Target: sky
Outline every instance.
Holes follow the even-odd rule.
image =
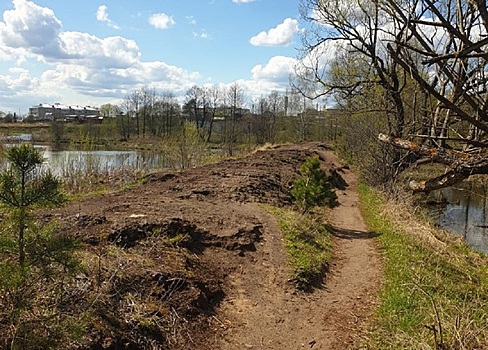
[[[242,87],[249,101],[274,91],[285,91],[300,47],[300,34],[303,30],[299,15],[299,0],[88,0],[0,0],[0,111],[25,114],[29,107],[41,103],[92,106],[98,107],[106,103],[119,104],[129,92],[143,87],[154,88],[159,91],[170,91],[181,98],[192,85],[202,86],[208,84],[227,86],[236,82]]]

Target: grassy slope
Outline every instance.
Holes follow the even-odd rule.
[[[425,224],[419,224],[412,215],[397,215],[408,213],[408,208],[402,207],[392,208],[392,203],[387,204],[385,199],[368,187],[362,185],[360,192],[364,217],[371,230],[379,234],[379,241],[385,264],[384,284],[379,296],[379,306],[374,327],[370,335],[369,347],[373,349],[484,349],[488,342],[488,257],[469,250],[460,242]]]

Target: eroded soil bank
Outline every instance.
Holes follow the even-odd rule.
[[[322,143],[281,146],[256,152],[246,157],[176,173],[159,173],[148,176],[144,185],[130,190],[86,199],[47,214],[45,220],[56,218],[62,232],[78,236],[83,242],[84,267],[74,283],[66,287],[66,309],[83,317],[88,332],[77,347],[88,349],[241,349],[252,348],[275,349],[340,349],[357,346],[362,329],[374,308],[374,296],[378,288],[381,269],[375,247],[359,213],[355,177]],[[331,267],[322,287],[309,294],[296,293],[288,280],[288,269],[281,236],[274,218],[265,212],[259,202],[284,207],[292,204],[290,190],[293,182],[299,175],[299,167],[307,158],[319,154],[323,170],[340,175],[337,181],[339,204],[331,213],[331,228],[335,237],[335,253]]]

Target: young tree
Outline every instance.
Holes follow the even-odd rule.
[[[31,220],[31,209],[60,204],[63,200],[58,179],[48,172],[43,172],[38,168],[43,162],[43,156],[30,145],[24,144],[7,149],[5,158],[8,162],[4,171],[0,173],[0,202],[10,211],[13,230],[12,235],[4,234],[0,237],[0,304],[2,308],[0,315],[0,348],[19,349],[52,349],[66,346],[70,340],[76,339],[79,333],[73,330],[79,325],[78,317],[65,312],[66,283],[70,283],[67,277],[73,276],[80,264],[73,254],[78,244],[73,238],[57,232],[52,224],[41,227]],[[8,220],[3,220],[2,226],[7,224]]]
[[[202,140],[194,123],[186,120],[181,127],[177,130],[162,143],[162,148],[165,154],[168,165],[174,169],[186,169],[201,165],[204,163],[204,159],[207,152],[206,143]]]
[[[330,206],[337,200],[337,196],[333,190],[332,186],[324,172],[320,168],[320,162],[318,157],[309,157],[301,167],[300,170],[301,177],[294,182],[291,193],[295,200],[297,205],[304,211],[305,211],[315,206],[320,206],[326,204]]]
[[[12,212],[14,220],[16,224],[16,237],[18,252],[18,261],[22,268],[25,263],[25,233],[30,209],[39,206],[45,206],[58,205],[62,202],[63,198],[60,188],[60,183],[58,179],[49,172],[40,175],[38,167],[42,164],[44,160],[42,155],[32,146],[27,144],[8,148],[6,152],[6,159],[9,163],[8,168],[0,174],[0,201]]]

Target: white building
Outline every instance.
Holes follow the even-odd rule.
[[[97,121],[101,122],[102,118],[98,109],[93,107],[87,106],[83,107],[75,105],[68,106],[57,103],[52,105],[48,104],[40,104],[29,108],[29,115],[31,115],[35,121],[67,121],[65,122],[73,121],[81,122],[90,121]]]

